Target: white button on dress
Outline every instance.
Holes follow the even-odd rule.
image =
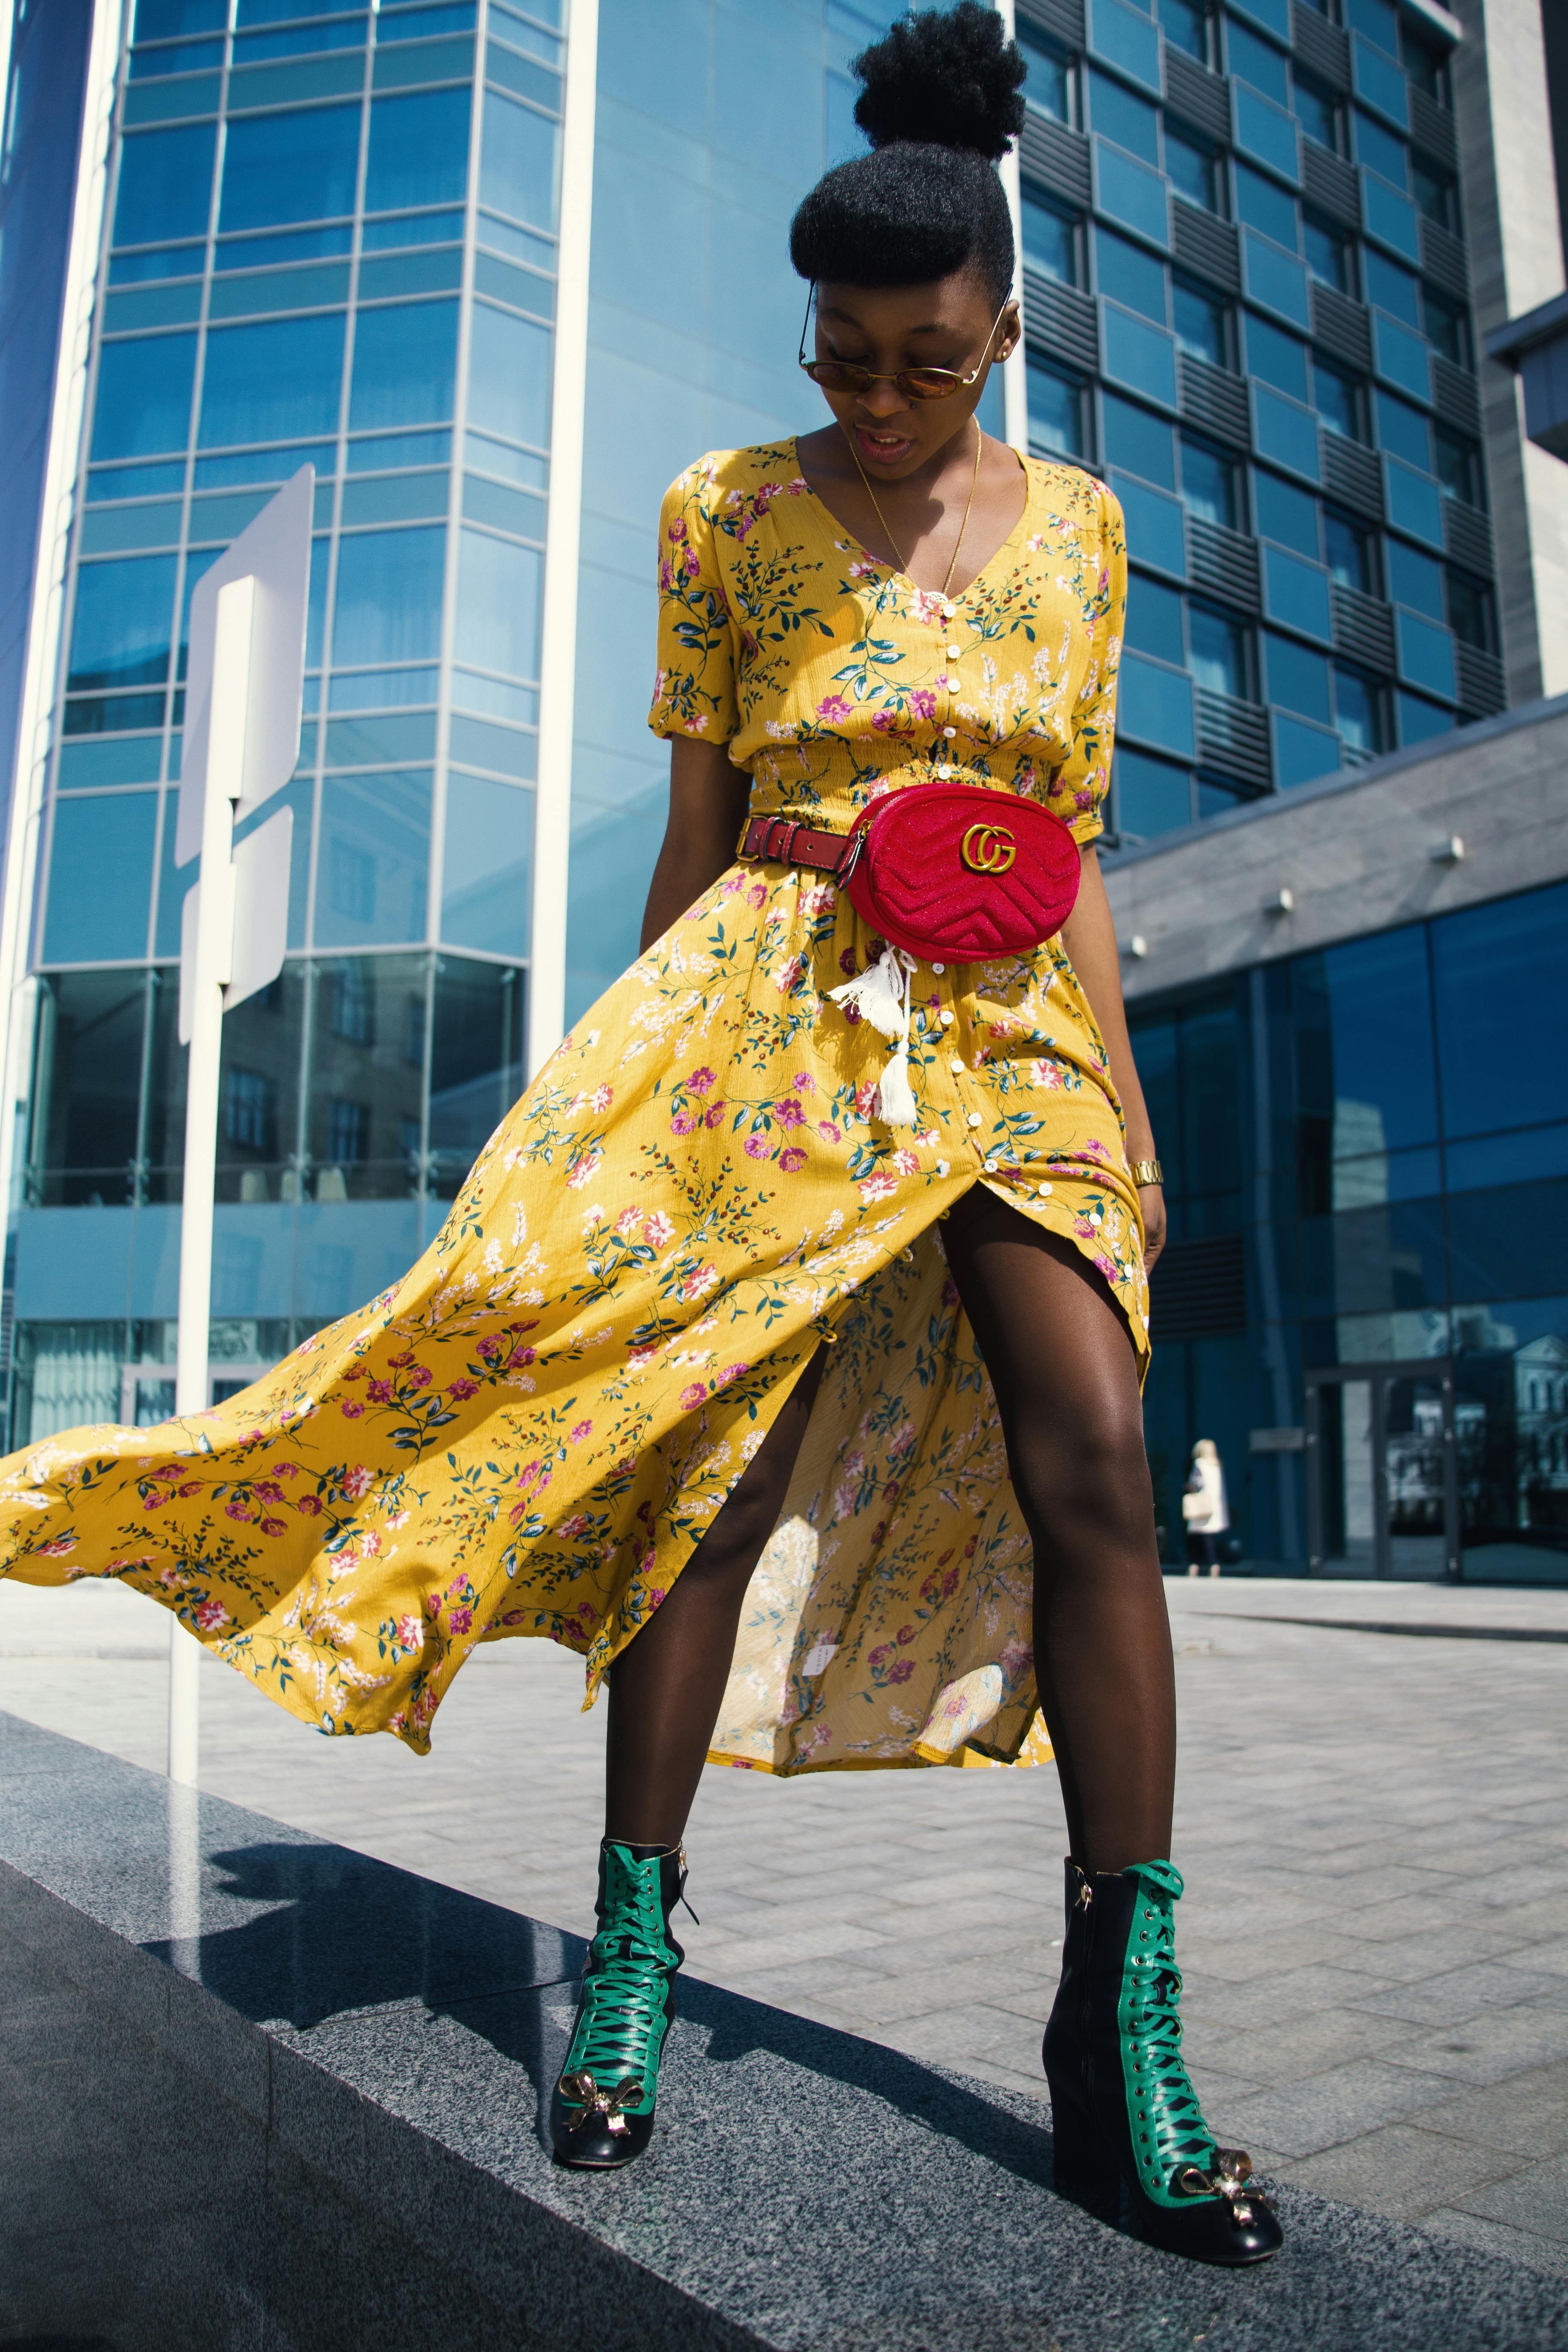
[[[986,1159],[983,1164],[983,1172],[989,1173],[996,1173],[997,1162],[993,1159]]]
[[[957,731],[955,727],[950,725],[945,727],[942,731],[945,737],[950,740],[955,739]]]
[[[952,1008],[943,1008],[941,1013],[941,1023],[944,1028],[952,1025],[955,1017]]]
[[[955,1057],[950,1062],[950,1068],[952,1075],[957,1076],[963,1075],[965,1066],[962,1059]]]
[[[978,1112],[972,1112],[967,1115],[967,1124],[971,1129],[979,1128],[982,1124],[982,1115]]]

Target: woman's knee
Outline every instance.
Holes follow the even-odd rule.
[[[1152,1495],[1140,1402],[1135,1391],[1129,1396],[1107,1391],[1084,1396],[1066,1410],[1057,1399],[1047,1412],[1022,1412],[1009,1437],[1009,1451],[1021,1504],[1030,1519],[1060,1520],[1064,1515],[1092,1522],[1106,1533],[1135,1534],[1152,1520]]]

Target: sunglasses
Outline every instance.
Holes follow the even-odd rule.
[[[995,334],[1015,296],[1010,292],[998,313],[986,341],[984,354],[970,373],[937,367],[916,367],[889,372],[873,371],[861,364],[829,359],[805,359],[805,341],[816,289],[815,282],[809,290],[798,355],[798,365],[820,387],[829,392],[862,394],[877,381],[891,381],[907,398],[924,401],[946,397],[977,382],[989,361]]]

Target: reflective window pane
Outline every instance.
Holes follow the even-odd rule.
[[[447,421],[452,414],[456,365],[458,306],[454,302],[430,302],[361,310],[356,317],[350,403],[351,430]]]
[[[28,1148],[27,1195],[33,1204],[121,1203],[132,1194],[131,1170],[137,1154],[139,1087],[147,992],[145,974],[72,972],[46,977],[39,984],[35,1063],[36,1079]]]
[[[298,1197],[299,1108],[308,970],[300,961],[289,960],[274,982],[224,1016],[218,1131],[216,1195],[219,1200],[253,1205]]]
[[[1115,752],[1113,767],[1115,824],[1119,833],[1146,839],[1188,825],[1193,821],[1191,776],[1187,770],[1120,745]]]
[[[44,961],[53,963],[99,962],[142,957],[146,955],[158,794],[153,792],[62,799],[56,806],[52,833],[49,887],[44,934]]]
[[[530,941],[534,798],[531,791],[454,772],[447,785],[440,936],[445,942],[505,955],[527,956]]]
[[[444,953],[437,959],[431,1045],[429,1146],[432,1160],[431,1182],[443,1197],[450,1197],[464,1181],[477,1155],[522,1090],[524,974],[513,967],[473,962]]]
[[[1077,285],[1079,275],[1078,254],[1079,235],[1075,219],[1050,203],[1026,183],[1022,194],[1022,237],[1025,260],[1027,265],[1058,282]]]
[[[122,144],[114,219],[113,242],[116,246],[155,244],[206,234],[216,125],[205,122],[127,134]]]
[[[1088,71],[1091,130],[1153,165],[1159,164],[1158,114],[1156,108],[1092,66]]]
[[[418,1181],[426,1020],[428,960],[423,954],[330,959],[315,964],[307,1121],[308,1191],[318,1202],[406,1197]]]
[[[1105,461],[1166,488],[1175,489],[1175,437],[1172,425],[1144,409],[1108,392],[1101,396]]]
[[[436,658],[438,655],[445,551],[445,529],[425,528],[345,535],[340,546],[333,630],[333,667],[342,669]]]
[[[162,681],[168,672],[176,562],[171,554],[121,562],[82,564],[79,572],[67,691],[120,687]]]
[[[197,339],[193,333],[106,343],[101,349],[91,446],[93,459],[144,456],[184,448],[188,437]]]
[[[1335,664],[1335,725],[1346,751],[1363,757],[1372,757],[1385,749],[1385,726],[1381,696],[1374,681],[1343,665]]]
[[[461,532],[458,599],[457,646],[461,658],[478,667],[521,678],[538,677],[539,598],[543,561],[538,550],[500,541],[467,529]]]
[[[461,201],[467,191],[470,92],[466,87],[378,99],[373,101],[364,202],[366,213],[400,210]]]
[[[1023,92],[1028,104],[1052,119],[1069,125],[1073,121],[1071,69],[1068,60],[1026,21],[1018,25],[1016,37],[1027,72]]]
[[[1126,629],[1126,645],[1179,667],[1184,664],[1184,600],[1179,592],[1134,572],[1129,580]]]
[[[1254,468],[1253,478],[1257,526],[1260,536],[1289,547],[1316,562],[1320,555],[1317,500],[1309,492],[1261,468]]]
[[[1542,1019],[1497,1019],[1498,1005],[1560,1009],[1568,1000],[1568,887],[1557,886],[1443,917],[1432,925],[1445,1129],[1452,1136],[1554,1120],[1568,1117],[1568,1059]]]
[[[313,939],[317,947],[366,946],[423,940],[426,932],[432,780],[427,772],[389,772],[329,779],[322,784]]]
[[[1237,523],[1237,468],[1234,459],[1226,452],[1189,436],[1181,436],[1182,469],[1181,499],[1188,512],[1200,520],[1234,530]]]
[[[1218,368],[1229,365],[1226,306],[1221,299],[1194,282],[1178,277],[1173,280],[1172,291],[1173,322],[1179,347],[1189,354]]]
[[[1243,625],[1219,609],[1194,600],[1189,606],[1189,667],[1200,688],[1238,698],[1247,693],[1246,638]]]
[[[1216,161],[1214,152],[1200,142],[1182,133],[1167,123],[1164,135],[1165,168],[1176,194],[1194,205],[1215,213],[1218,209]]]
[[[279,440],[335,432],[339,424],[345,327],[343,312],[208,331],[198,445],[206,448],[258,440]]]
[[[484,101],[480,203],[502,215],[552,232],[556,227],[560,123],[489,89]]]
[[[1029,443],[1032,453],[1051,457],[1080,458],[1090,454],[1086,426],[1087,395],[1083,383],[1044,365],[1030,355],[1027,366],[1027,400]]]
[[[362,110],[355,104],[237,118],[227,124],[219,220],[223,232],[260,227],[286,222],[336,218],[353,213]]]
[[[544,446],[549,435],[552,336],[548,329],[478,301],[472,310],[468,412],[469,423],[506,437]]]
[[[1164,326],[1167,322],[1165,267],[1152,255],[1113,232],[1097,225],[1094,235],[1097,290]]]

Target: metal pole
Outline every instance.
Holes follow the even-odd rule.
[[[1004,436],[1024,457],[1028,454],[1027,383],[1026,344],[1022,335],[1003,367]],[[1021,284],[1023,263],[1020,163],[1016,142],[1001,161],[999,171],[1011,217],[1016,257],[1016,283]],[[995,0],[1008,39],[1016,35],[1015,0]]]
[[[217,597],[208,755],[205,791],[191,1035],[189,1046],[174,1409],[182,1418],[207,1407],[213,1223],[224,992],[230,977],[235,902],[232,849],[234,809],[243,781],[255,579],[250,575],[223,586]],[[171,1621],[167,1775],[175,1783],[195,1786],[197,1775],[199,1643],[174,1616]]]
[[[531,1079],[559,1043],[564,1029],[566,938],[585,389],[586,385],[599,0],[572,0],[567,30],[548,516],[542,604],[541,688],[535,807],[534,874],[527,1001],[526,1076]]]

